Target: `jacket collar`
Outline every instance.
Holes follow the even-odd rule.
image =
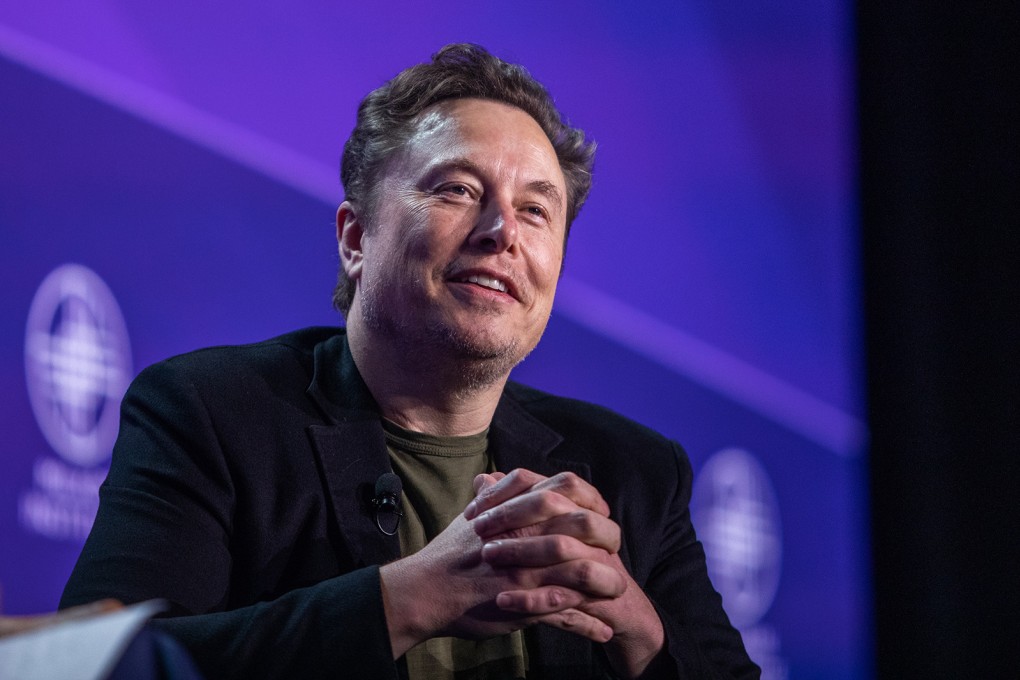
[[[378,419],[379,408],[363,380],[355,364],[348,344],[345,329],[340,329],[338,333],[315,345],[313,355],[313,373],[307,392],[309,396],[319,407],[329,422],[338,423],[359,413]]]

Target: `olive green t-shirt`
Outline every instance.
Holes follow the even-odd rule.
[[[488,451],[487,431],[470,436],[434,436],[410,431],[384,420],[387,447],[394,472],[401,478],[403,486],[402,510],[404,514],[398,529],[401,555],[409,555],[418,551],[445,529],[474,496],[472,483],[476,475],[494,470]],[[410,680],[514,680],[526,677],[527,657],[521,630],[513,633],[477,641],[448,637],[430,639],[409,650],[405,656]]]

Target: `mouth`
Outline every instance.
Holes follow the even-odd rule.
[[[504,293],[508,293],[508,288],[505,283],[493,277],[482,275],[472,275],[458,279],[454,281],[471,283],[495,290]]]
[[[517,299],[517,292],[512,282],[508,279],[501,278],[491,273],[476,272],[465,272],[453,275],[448,280],[454,283],[471,284],[490,290],[507,295]]]

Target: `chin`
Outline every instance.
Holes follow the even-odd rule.
[[[443,335],[446,345],[451,349],[466,359],[514,361],[514,357],[518,357],[514,363],[522,358],[522,349],[517,338],[495,337],[485,334],[466,332],[456,329],[448,329]]]
[[[516,336],[497,337],[492,334],[467,331],[460,329],[446,327],[440,331],[440,341],[458,359],[463,360],[465,372],[471,374],[471,383],[486,383],[505,378],[513,367],[522,361],[535,345],[524,346]]]

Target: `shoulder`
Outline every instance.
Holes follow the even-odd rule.
[[[593,465],[619,464],[623,460],[656,468],[663,466],[671,468],[680,463],[682,467],[689,467],[686,455],[680,445],[656,431],[606,407],[580,400],[558,396],[511,381],[506,387],[506,395],[532,416],[563,437],[562,447],[574,455],[590,459]]]
[[[187,387],[202,392],[211,389],[218,391],[233,389],[243,393],[260,387],[279,388],[292,383],[295,389],[304,390],[308,385],[312,373],[316,346],[344,333],[343,329],[334,327],[310,327],[258,342],[240,345],[223,345],[200,349],[168,358],[145,368],[134,380],[131,390],[136,391],[175,385],[179,388]]]
[[[612,440],[623,437],[649,443],[668,444],[669,440],[658,432],[608,408],[581,400],[558,396],[511,381],[507,384],[506,394],[532,415],[564,435],[592,437],[600,440],[608,437]]]

